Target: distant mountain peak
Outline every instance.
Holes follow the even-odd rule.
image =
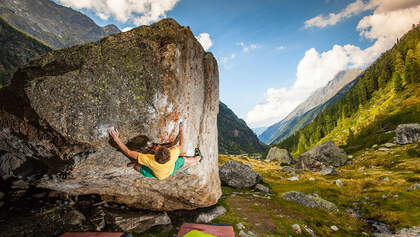
[[[261,141],[267,144],[269,144],[278,139],[279,137],[284,138],[292,134],[292,132],[301,127],[309,122],[313,119],[313,115],[304,117],[304,121],[299,119],[299,117],[321,105],[329,100],[333,97],[345,86],[358,77],[363,70],[359,69],[351,69],[338,72],[333,79],[328,82],[325,86],[317,89],[313,92],[311,94],[304,102],[300,104],[290,113],[281,121],[267,128],[262,134],[258,136]]]

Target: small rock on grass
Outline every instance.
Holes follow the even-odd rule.
[[[334,231],[338,231],[339,229],[337,226],[333,225],[329,227]]]
[[[241,223],[237,223],[236,226],[237,229],[240,230],[245,229],[245,226]]]
[[[381,184],[383,184],[389,181],[389,177],[385,177],[385,178],[381,180]]]
[[[239,236],[242,237],[255,237],[256,235],[251,232],[246,233],[244,230],[242,230],[239,232]]]
[[[336,185],[340,187],[344,185],[342,181],[339,179],[338,178],[335,182]]]
[[[294,176],[287,179],[290,181],[298,181],[299,179],[299,177],[298,176]]]
[[[225,212],[226,214],[226,209],[222,206],[217,206],[205,211],[200,213],[197,217],[195,221],[196,222],[201,222],[208,223],[210,222],[219,216],[224,214]]]
[[[307,226],[305,225],[303,225],[304,230],[309,233],[312,237],[315,237],[316,236],[314,231]]]
[[[397,144],[391,143],[386,143],[382,145],[386,147],[388,148],[391,148],[395,146]]]
[[[302,230],[301,232],[301,228],[299,224],[294,224],[293,223],[292,228],[297,234],[301,234]]]
[[[420,189],[420,184],[417,183],[412,185],[407,189],[410,191],[411,191],[415,190]]]
[[[309,181],[315,181],[315,178],[311,177],[310,176]]]
[[[265,193],[269,193],[270,190],[269,187],[263,186],[265,185],[258,184],[255,186],[255,190],[256,189],[261,192]]]
[[[321,175],[337,175],[337,172],[333,166],[327,166],[329,167],[324,167],[320,172]]]

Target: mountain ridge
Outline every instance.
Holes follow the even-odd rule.
[[[218,137],[218,144],[220,153],[228,154],[255,153],[263,153],[265,150],[265,146],[260,142],[258,138],[253,131],[249,128],[244,120],[237,117],[235,113],[230,109],[224,103],[220,102],[219,105],[219,113],[217,117]]]
[[[108,35],[122,32],[114,25],[109,25],[102,27],[98,26],[94,21],[87,16],[70,8],[59,5],[49,0],[39,0],[35,1],[29,0],[15,0],[13,1],[0,1],[0,16],[4,18],[8,23],[55,48],[64,48],[79,44],[96,41]]]
[[[268,127],[262,134],[258,136],[261,141],[266,144],[271,144],[275,141],[281,140],[290,135],[295,131],[308,123],[307,119],[302,125],[297,128],[292,126],[298,123],[299,118],[304,117],[303,115],[309,111],[321,105],[326,102],[333,97],[344,87],[349,83],[355,79],[363,71],[359,69],[351,69],[338,72],[333,79],[328,82],[324,87],[319,88],[313,92],[311,94],[305,101],[300,104],[282,120]]]

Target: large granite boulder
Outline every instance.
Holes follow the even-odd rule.
[[[395,143],[402,145],[412,143],[420,142],[420,124],[402,124],[398,125],[395,131],[396,134],[395,139]]]
[[[270,148],[269,152],[266,158],[266,161],[278,161],[279,163],[290,164],[294,161],[293,160],[289,152],[285,149],[281,149],[277,147],[274,147]]]
[[[337,167],[344,165],[347,161],[349,159],[344,150],[338,147],[333,143],[333,142],[329,141],[327,142],[315,147],[308,151],[300,155],[298,158],[297,164],[298,168],[306,168],[312,170],[312,171],[319,170],[324,167],[328,166],[332,166]]]
[[[245,164],[232,160],[230,160],[223,164],[219,171],[220,181],[224,184],[234,188],[244,189],[253,187],[262,181],[262,176],[251,168],[251,167]]]
[[[221,195],[220,180],[218,176],[217,121],[219,98],[217,62],[211,53],[205,52],[188,27],[183,27],[170,18],[148,26],[142,26],[131,31],[110,36],[99,41],[52,52],[31,62],[15,74],[9,87],[0,89],[0,154],[2,167],[10,167],[14,170],[4,171],[16,175],[40,177],[35,184],[41,187],[69,193],[73,195],[90,194],[100,194],[104,200],[122,203],[140,208],[155,210],[193,209],[214,205]],[[161,181],[153,178],[145,178],[132,168],[125,166],[130,161],[116,147],[109,137],[107,130],[111,125],[119,129],[121,139],[140,152],[148,141],[160,143],[171,142],[177,135],[180,121],[184,123],[185,150],[187,155],[193,155],[195,147],[199,147],[203,156],[201,163]],[[2,161],[11,157],[19,157],[14,164]]]

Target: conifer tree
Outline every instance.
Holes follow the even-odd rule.
[[[416,67],[415,56],[414,51],[411,49],[409,49],[406,56],[404,68],[404,76],[406,83],[410,83],[413,82],[415,74]]]
[[[415,68],[416,70],[414,80],[416,82],[420,82],[420,41],[419,41],[416,46],[415,53],[415,60],[416,64]]]
[[[392,80],[393,86],[395,92],[399,92],[403,90],[403,87],[401,78],[399,73],[395,71],[392,76]]]
[[[306,150],[306,141],[305,137],[303,133],[302,132],[299,138],[297,149],[297,153],[301,154],[302,153]]]

